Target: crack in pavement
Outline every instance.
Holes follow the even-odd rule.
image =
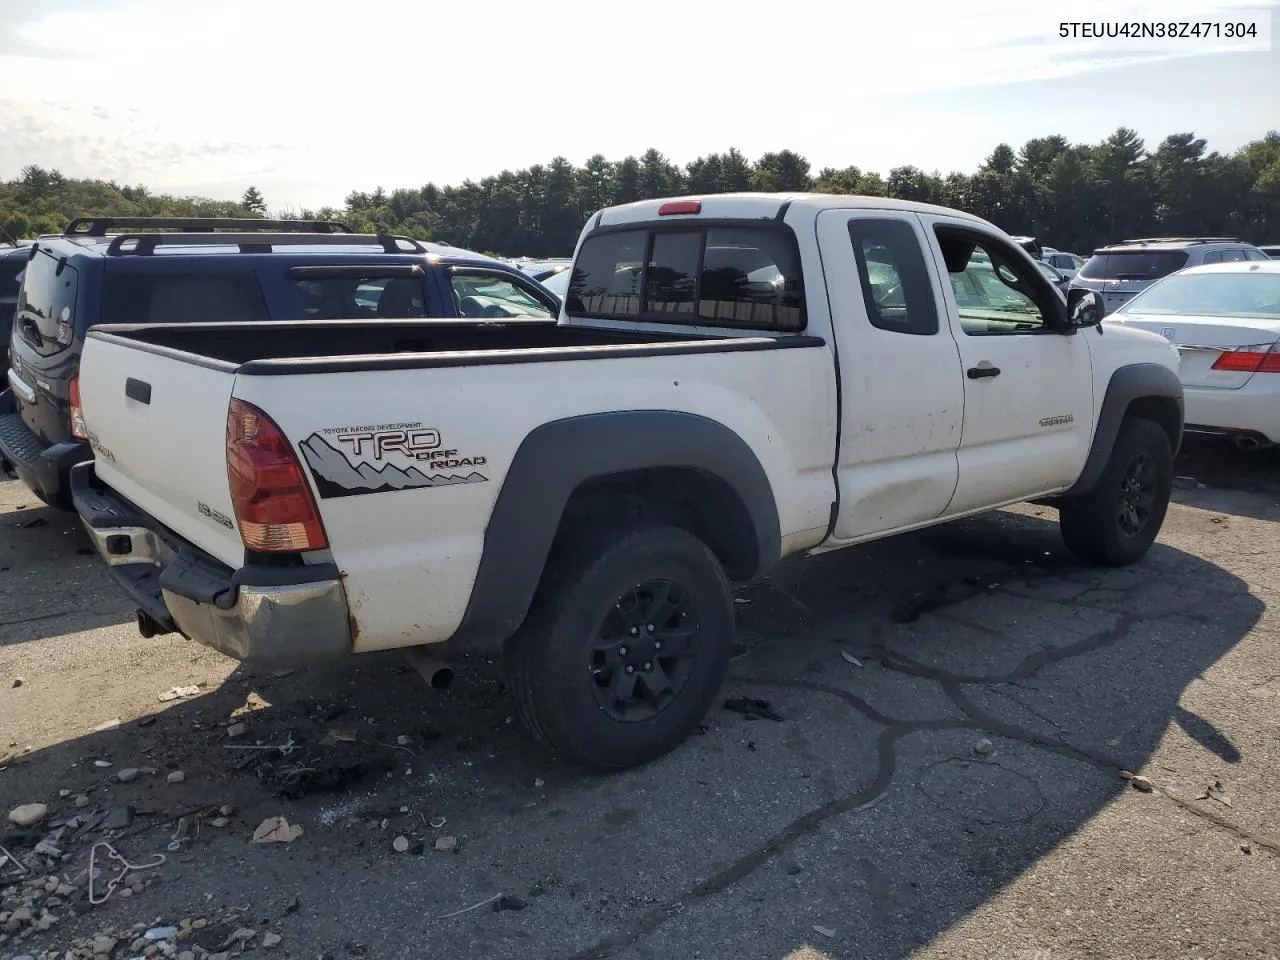
[[[793,820],[782,829],[673,900],[646,913],[627,928],[604,937],[570,956],[569,960],[604,960],[617,950],[633,946],[689,906],[725,891],[835,817],[848,813],[857,813],[874,805],[889,792],[897,769],[896,743],[904,737],[918,732],[964,730],[983,731],[1085,764],[1118,777],[1124,766],[1117,757],[1074,745],[1067,740],[1043,736],[995,716],[974,703],[963,689],[966,684],[991,687],[1028,680],[1048,666],[1085,655],[1121,641],[1139,623],[1191,614],[1188,609],[1159,614],[1119,613],[1115,623],[1074,643],[1033,652],[1005,674],[961,674],[924,664],[875,642],[868,647],[868,655],[877,658],[885,669],[937,683],[966,719],[906,720],[889,716],[849,690],[813,681],[759,677],[736,678],[738,684],[820,692],[838,699],[883,728],[876,740],[877,772],[865,786],[827,802]],[[1280,854],[1280,843],[1254,835],[1216,812],[1204,810],[1165,790],[1157,790],[1181,808],[1263,848]],[[994,574],[969,585],[979,587],[967,596],[933,605],[916,598],[912,619],[993,590],[983,588]],[[1074,608],[1082,596],[1104,587],[1093,587],[1069,601],[1010,593],[1005,595]],[[1119,589],[1124,593],[1156,581],[1148,580]],[[1041,718],[1060,730],[1059,725],[1045,717]]]

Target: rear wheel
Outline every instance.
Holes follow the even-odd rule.
[[[679,745],[705,716],[720,688],[728,666],[734,626],[731,592],[720,563],[703,543],[685,531],[670,527],[648,527],[571,551],[555,563],[523,629],[508,644],[509,677],[519,716],[532,734],[569,760],[596,767],[623,768],[651,761]]]
[[[1067,546],[1080,558],[1093,563],[1118,566],[1132,563],[1144,556],[1158,535],[1167,511],[1173,481],[1173,456],[1167,435],[1160,426],[1149,420],[1131,417],[1123,422],[1100,482],[1086,495],[1062,500],[1060,507],[1060,528]]]

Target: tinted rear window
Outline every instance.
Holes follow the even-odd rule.
[[[1125,251],[1094,255],[1081,270],[1081,276],[1090,279],[1129,280],[1149,280],[1158,279],[1179,270],[1186,264],[1189,255],[1184,251]]]
[[[15,320],[15,336],[22,335],[41,354],[50,355],[65,349],[71,341],[66,336],[61,344],[57,339],[60,323],[77,324],[76,303],[78,291],[78,271],[67,263],[59,270],[60,261],[42,250],[26,266],[20,290]]]
[[[792,237],[785,230],[750,227],[712,227],[674,230],[626,230],[592,235],[582,244],[566,294],[566,311],[570,316],[618,318],[798,331],[804,327],[802,280]]]
[[[105,279],[101,323],[153,323],[232,322],[266,320],[268,315],[261,290],[255,277],[250,273],[219,274],[215,273],[188,274],[176,273],[108,273]]]
[[[421,278],[415,277],[375,277],[326,277],[295,280],[293,285],[299,301],[300,315],[306,319],[394,318],[428,317]]]

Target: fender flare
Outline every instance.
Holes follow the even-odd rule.
[[[1171,444],[1176,456],[1180,442],[1184,420],[1183,407],[1183,386],[1177,375],[1167,367],[1153,363],[1141,363],[1121,366],[1111,376],[1099,414],[1089,454],[1082,472],[1074,484],[1060,496],[1065,497],[1086,494],[1097,485],[1109,459],[1122,423],[1132,403],[1147,398],[1161,398],[1175,401],[1177,410],[1177,440]]]
[[[586,481],[649,468],[691,468],[718,477],[736,493],[753,521],[756,553],[750,580],[777,561],[781,552],[780,521],[772,487],[755,453],[737,433],[710,418],[677,411],[643,410],[583,415],[542,424],[528,434],[517,449],[496,500],[484,534],[484,548],[465,614],[447,643],[454,648],[484,647],[503,642],[521,627],[542,575],[566,506],[574,491]]]

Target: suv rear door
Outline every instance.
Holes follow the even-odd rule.
[[[1135,249],[1131,250],[1112,250],[1095,254],[1081,269],[1077,278],[1081,286],[1101,292],[1108,311],[1116,309],[1137,293],[1156,281],[1187,266],[1189,253],[1184,249]]]
[[[12,368],[7,376],[18,411],[24,424],[47,445],[69,439],[69,379],[74,374],[77,351],[70,350],[75,336],[81,280],[79,273],[64,257],[57,258],[40,248],[27,264],[19,292],[11,337]]]

